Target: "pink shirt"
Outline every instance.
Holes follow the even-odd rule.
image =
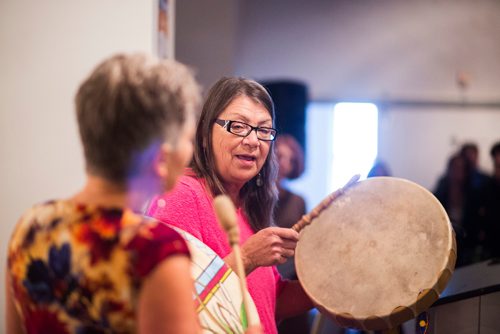
[[[226,257],[231,251],[226,234],[218,224],[212,204],[213,198],[204,188],[204,181],[193,177],[182,176],[174,190],[169,193],[155,198],[148,209],[147,214],[167,223],[182,229],[201,240],[222,258]],[[273,334],[277,332],[275,317],[276,298],[281,291],[285,283],[274,266],[272,267],[260,267],[254,270],[247,278],[248,289],[256,306],[265,333]],[[241,243],[245,242],[248,238],[254,234],[242,210],[238,209],[237,214],[240,233]]]

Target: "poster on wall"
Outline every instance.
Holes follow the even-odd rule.
[[[158,10],[157,39],[158,57],[165,59],[174,59],[174,24],[175,4],[175,0],[158,0]]]

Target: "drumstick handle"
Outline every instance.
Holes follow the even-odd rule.
[[[303,215],[299,221],[291,227],[291,228],[297,232],[299,232],[306,226],[310,224],[312,220],[318,216],[321,212],[331,204],[331,202],[343,194],[345,190],[351,186],[359,180],[360,176],[359,174],[356,174],[341,188],[338,189],[329,195],[315,207],[312,211],[305,215]]]
[[[238,228],[235,208],[231,200],[226,195],[219,195],[214,200],[214,207],[220,223],[227,234],[229,243],[233,251],[236,269],[236,273],[239,277],[242,299],[248,325],[256,325],[250,311],[248,298],[246,278],[244,266],[239,245],[240,237]]]
[[[247,285],[244,267],[241,254],[241,251],[238,243],[233,243],[235,244],[231,244],[236,264],[236,271],[239,278],[242,295],[243,304],[246,315],[247,321],[249,326],[255,325],[254,320],[249,311],[250,309],[247,293],[248,289],[247,290]]]

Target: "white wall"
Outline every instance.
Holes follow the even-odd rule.
[[[74,115],[73,98],[79,84],[95,65],[105,57],[119,51],[153,51],[154,33],[154,1],[114,0],[59,1],[55,0],[34,1],[28,0],[1,0],[0,5],[0,209],[3,218],[0,227],[1,262],[0,271],[0,324],[3,329],[4,315],[4,286],[6,247],[12,230],[21,213],[34,203],[52,198],[69,196],[83,184],[84,178],[82,155]]]
[[[196,0],[176,0],[176,36],[175,47],[176,59],[193,67],[197,75],[197,79],[205,90],[221,77],[233,75],[235,70],[234,65],[234,57],[237,34],[237,15],[238,1],[232,0],[218,0],[214,1]]]
[[[433,0],[411,1],[386,0],[370,1],[330,0],[258,0],[246,1],[242,0],[239,7],[238,32],[235,59],[236,74],[245,75],[261,79],[294,78],[308,83],[311,97],[315,100],[358,98],[374,99],[385,98],[435,99],[451,99],[460,97],[461,93],[456,84],[457,70],[468,74],[470,81],[466,96],[471,99],[500,99],[499,82],[500,62],[500,2],[495,0]]]

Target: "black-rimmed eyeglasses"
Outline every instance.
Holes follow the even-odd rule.
[[[229,132],[235,135],[242,137],[247,137],[251,132],[255,130],[257,135],[257,139],[264,141],[275,141],[277,134],[277,130],[273,128],[265,127],[255,127],[243,122],[237,121],[217,119],[215,122],[216,123],[224,128]]]

